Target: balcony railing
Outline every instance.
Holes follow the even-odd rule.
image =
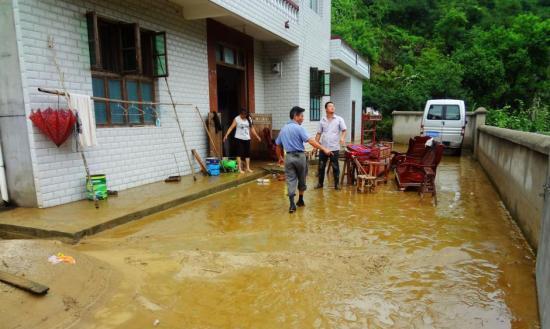
[[[276,10],[289,18],[289,20],[293,21],[297,21],[298,19],[299,10],[299,6],[296,1],[290,0],[264,0],[266,3]]]

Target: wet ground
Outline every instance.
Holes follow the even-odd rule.
[[[329,188],[306,192],[306,207],[295,214],[288,214],[284,182],[273,181],[268,185],[249,184],[166,211],[86,239],[76,246],[77,251],[109,264],[113,271],[109,292],[88,312],[84,312],[76,328],[149,328],[158,319],[158,328],[539,328],[534,275],[535,259],[481,168],[468,157],[445,157],[438,171],[438,203],[435,207],[429,197],[422,201],[415,192],[398,192],[393,181],[379,188],[375,194],[359,194],[351,187],[338,191]],[[313,166],[308,185],[314,186]]]

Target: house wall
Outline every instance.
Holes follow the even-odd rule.
[[[355,76],[351,76],[350,81],[351,79],[351,100],[356,102],[355,109],[355,137],[358,141],[361,135],[360,128],[361,130],[361,125],[362,101],[362,97],[363,81]],[[348,126],[347,140],[351,142],[351,121],[347,122]],[[351,103],[350,101],[349,109],[350,113],[349,117],[351,118]]]
[[[302,40],[300,44],[299,70],[300,76],[298,90],[298,105],[306,109],[305,118],[303,125],[310,134],[314,135],[318,127],[318,122],[312,122],[309,120],[310,116],[310,67],[316,67],[320,70],[324,70],[330,73],[330,52],[331,18],[331,0],[318,0],[319,9],[317,13],[308,6],[309,1],[301,1],[300,13],[301,35]],[[322,97],[321,102],[321,113],[323,110],[323,105],[331,97]]]
[[[330,0],[321,0],[319,4],[319,13],[312,10],[306,2],[301,3],[299,14],[298,26],[290,25],[296,35],[299,47],[280,41],[269,41],[263,42],[264,58],[263,64],[265,111],[273,114],[273,129],[278,130],[289,121],[289,112],[292,107],[297,105],[306,108],[304,126],[313,137],[317,128],[317,122],[310,122],[309,116],[310,67],[317,67],[321,70],[330,71],[330,55],[329,51],[330,33]],[[276,74],[271,71],[271,64],[282,62],[282,74]],[[328,101],[330,97],[323,97],[321,103]]]
[[[2,43],[0,50],[0,136],[9,197],[11,202],[19,206],[34,207],[38,206],[34,181],[33,168],[30,153],[30,148],[28,132],[29,124],[25,110],[22,75],[22,64],[19,58],[20,48],[18,50],[17,37],[19,26],[15,24],[18,20],[17,11],[14,7],[15,3],[10,0],[0,0],[0,39]]]
[[[331,77],[331,100],[334,104],[336,109],[336,113],[342,117],[346,123],[347,126],[350,126],[351,122],[351,79],[345,75],[339,74],[332,74]],[[347,136],[350,137],[351,127],[348,127],[348,132]]]
[[[204,20],[186,22],[181,14],[181,8],[166,1],[82,1],[78,2],[59,0],[16,0],[18,20],[21,32],[18,36],[21,64],[24,69],[23,76],[24,91],[26,95],[25,114],[29,114],[31,110],[50,106],[57,107],[58,98],[37,92],[37,87],[62,88],[53,62],[52,53],[47,44],[48,35],[53,37],[59,63],[65,75],[64,79],[67,88],[75,93],[92,94],[91,78],[85,12],[94,9],[98,15],[130,22],[136,22],[148,29],[167,32],[168,62],[170,73],[169,82],[176,101],[196,104],[205,117],[209,109],[206,46],[206,25]],[[173,156],[175,152],[182,175],[191,173],[171,107],[163,106],[160,110],[162,127],[141,127],[99,128],[97,132],[99,146],[87,152],[88,161],[93,173],[104,173],[108,176],[109,189],[120,190],[160,180],[177,172]],[[29,136],[39,207],[48,207],[84,198],[85,174],[79,154],[75,150],[73,139],[58,148],[31,125]],[[191,107],[178,107],[178,114],[182,122],[189,148],[198,150],[201,155],[206,155],[206,136],[198,117]],[[168,103],[169,99],[164,81],[158,80],[159,101]],[[61,108],[66,103],[61,99]]]

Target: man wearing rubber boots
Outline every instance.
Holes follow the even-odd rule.
[[[304,143],[308,143],[314,147],[319,149],[328,156],[332,155],[331,151],[318,143],[313,137],[309,137],[306,131],[301,125],[304,119],[304,109],[296,106],[290,110],[290,117],[291,121],[282,128],[276,140],[277,150],[277,154],[280,166],[284,164],[290,205],[289,209],[289,213],[294,213],[297,206],[301,207],[305,206],[303,195],[307,187],[306,181],[308,170],[307,160],[305,154],[305,150]],[[295,199],[296,188],[299,192],[299,198],[296,204]],[[286,153],[286,157],[283,157],[283,148]]]
[[[345,145],[346,126],[343,118],[335,114],[335,108],[334,103],[329,101],[325,104],[326,116],[321,119],[316,137],[316,141],[321,143],[325,147],[329,149],[332,153],[330,157],[323,154],[319,154],[319,168],[318,183],[315,189],[323,188],[326,165],[329,159],[333,170],[335,189],[339,191],[339,176],[340,172],[339,165],[339,155],[340,145]]]

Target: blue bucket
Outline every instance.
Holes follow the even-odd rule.
[[[220,174],[220,167],[219,162],[218,160],[218,164],[207,164],[207,169],[208,173],[212,176],[219,176]]]
[[[209,157],[205,159],[205,162],[207,166],[210,165],[218,165],[220,164],[220,160],[217,158],[213,157]]]

